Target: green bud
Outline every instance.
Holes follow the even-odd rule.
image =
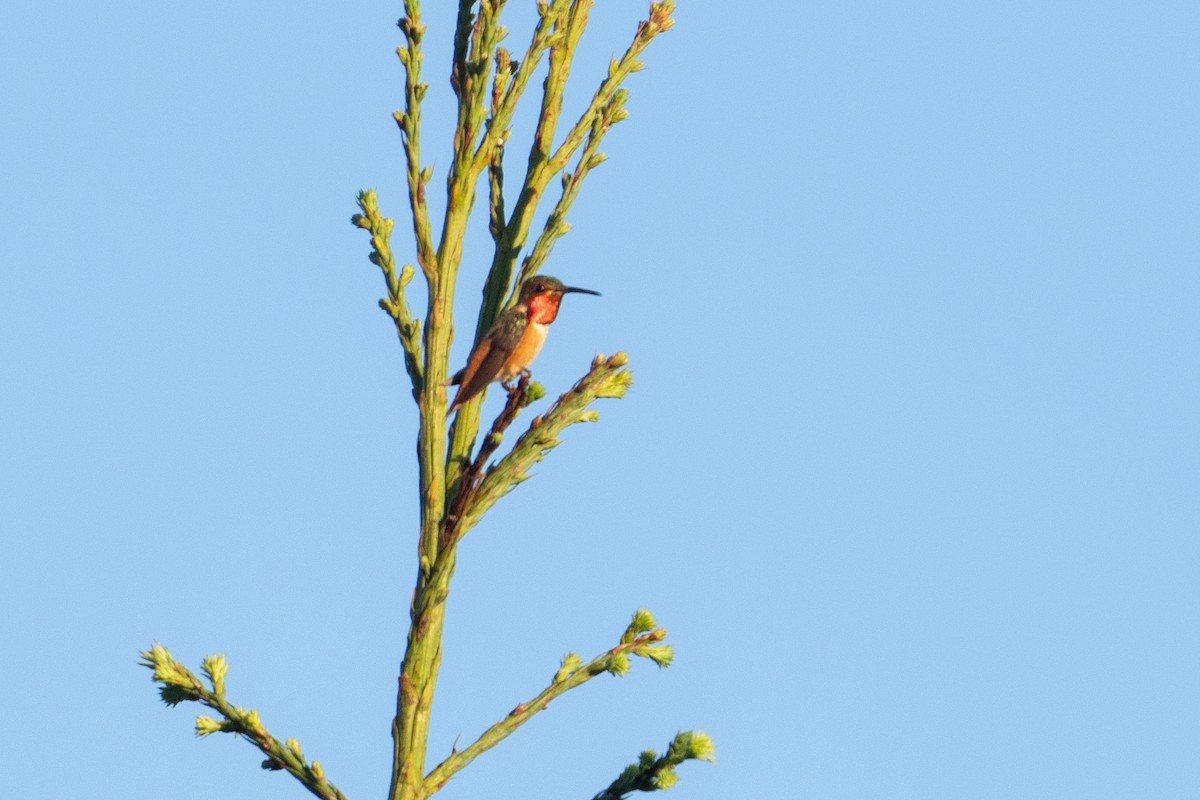
[[[166,653],[166,649],[157,643],[153,643],[151,649],[147,651],[140,651],[141,665],[155,670],[162,653]]]
[[[173,658],[167,649],[156,643],[149,650],[141,653],[143,666],[153,668],[153,680],[164,685],[160,692],[164,701],[171,705],[199,697],[199,682],[193,674]]]
[[[651,3],[649,24],[651,25],[655,32],[663,32],[671,29],[674,24],[674,20],[670,18],[670,14],[674,12],[674,4],[673,0],[664,0],[663,2]]]
[[[214,693],[219,697],[223,696],[225,692],[225,679],[229,665],[224,656],[220,654],[214,654],[205,657],[202,661],[201,668],[204,674],[208,677],[212,684]]]
[[[222,730],[222,724],[207,716],[201,715],[196,717],[195,724],[195,732],[198,737],[205,737],[221,730]]]
[[[300,744],[296,738],[290,738],[286,741],[286,745],[291,753],[301,760],[303,760],[303,757]]]
[[[716,761],[715,744],[709,735],[701,731],[692,731],[685,734],[688,738],[688,757],[690,758],[712,763]]]
[[[527,387],[523,404],[528,405],[541,399],[546,395],[546,389],[541,383],[534,381]]]
[[[606,667],[609,672],[614,676],[621,677],[628,673],[630,668],[630,663],[627,656],[622,653],[609,657]]]
[[[638,634],[653,630],[657,626],[653,616],[648,609],[640,608],[634,614],[629,628],[636,630]]]
[[[711,763],[716,761],[715,746],[711,738],[702,731],[685,731],[677,734],[668,747],[665,757],[671,763],[678,764],[688,759],[702,760]]]
[[[673,787],[678,781],[678,776],[672,768],[667,767],[660,770],[655,774],[654,781],[655,787],[659,790],[667,790]]]
[[[558,684],[565,680],[582,666],[582,660],[580,656],[573,652],[569,652],[561,658],[561,665],[553,680],[553,684]]]
[[[635,649],[634,654],[648,658],[655,662],[661,669],[669,666],[673,659],[673,648],[669,645],[645,645]]]
[[[598,386],[595,391],[598,398],[603,398],[607,399],[620,398],[624,396],[632,382],[632,374],[626,370],[613,375]]]

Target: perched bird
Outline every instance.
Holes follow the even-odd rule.
[[[547,276],[533,276],[522,285],[517,303],[498,317],[470,355],[466,366],[452,377],[451,384],[460,387],[447,413],[453,411],[476,396],[494,379],[506,386],[515,377],[529,374],[529,368],[544,345],[549,326],[556,318],[563,296],[568,293],[600,294],[591,290],[566,286],[560,280]]]

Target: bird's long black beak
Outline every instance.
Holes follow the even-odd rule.
[[[564,287],[562,291],[563,294],[570,293],[582,293],[591,295],[600,296],[599,292],[587,289],[576,287]]]

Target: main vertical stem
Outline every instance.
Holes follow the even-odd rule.
[[[432,569],[439,559],[449,559],[448,566],[453,566],[454,551],[439,552],[439,536],[445,505],[445,465],[446,421],[444,397],[451,329],[450,296],[439,277],[443,270],[439,268],[431,282],[425,331],[425,368],[427,377],[419,398],[420,424],[418,447],[421,512],[418,578],[412,601],[411,622],[405,656],[402,666],[393,734],[394,744],[393,778],[389,796],[394,800],[417,800],[421,799],[430,713],[440,660],[446,597],[448,593],[448,571]]]
[[[448,376],[449,350],[453,332],[453,297],[467,221],[475,198],[475,183],[481,173],[473,157],[473,145],[482,117],[482,93],[472,91],[474,81],[486,81],[486,75],[472,76],[466,66],[466,45],[473,21],[471,0],[460,0],[455,60],[460,106],[456,153],[447,182],[447,206],[434,266],[427,274],[429,290],[424,336],[426,377],[419,396],[420,425],[418,447],[421,511],[418,578],[413,597],[407,648],[402,666],[393,734],[394,758],[390,800],[423,800],[430,788],[423,785],[431,711],[439,669],[447,598],[456,560],[455,543],[441,543],[447,488],[447,450],[445,388]]]

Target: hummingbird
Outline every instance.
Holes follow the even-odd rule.
[[[557,279],[547,276],[534,276],[523,282],[517,303],[498,317],[470,355],[466,366],[452,377],[450,384],[460,386],[447,412],[450,413],[476,396],[493,380],[498,380],[507,388],[510,381],[519,376],[528,376],[530,366],[544,345],[550,324],[555,320],[564,295],[568,293],[601,294],[592,290],[567,286]]]

